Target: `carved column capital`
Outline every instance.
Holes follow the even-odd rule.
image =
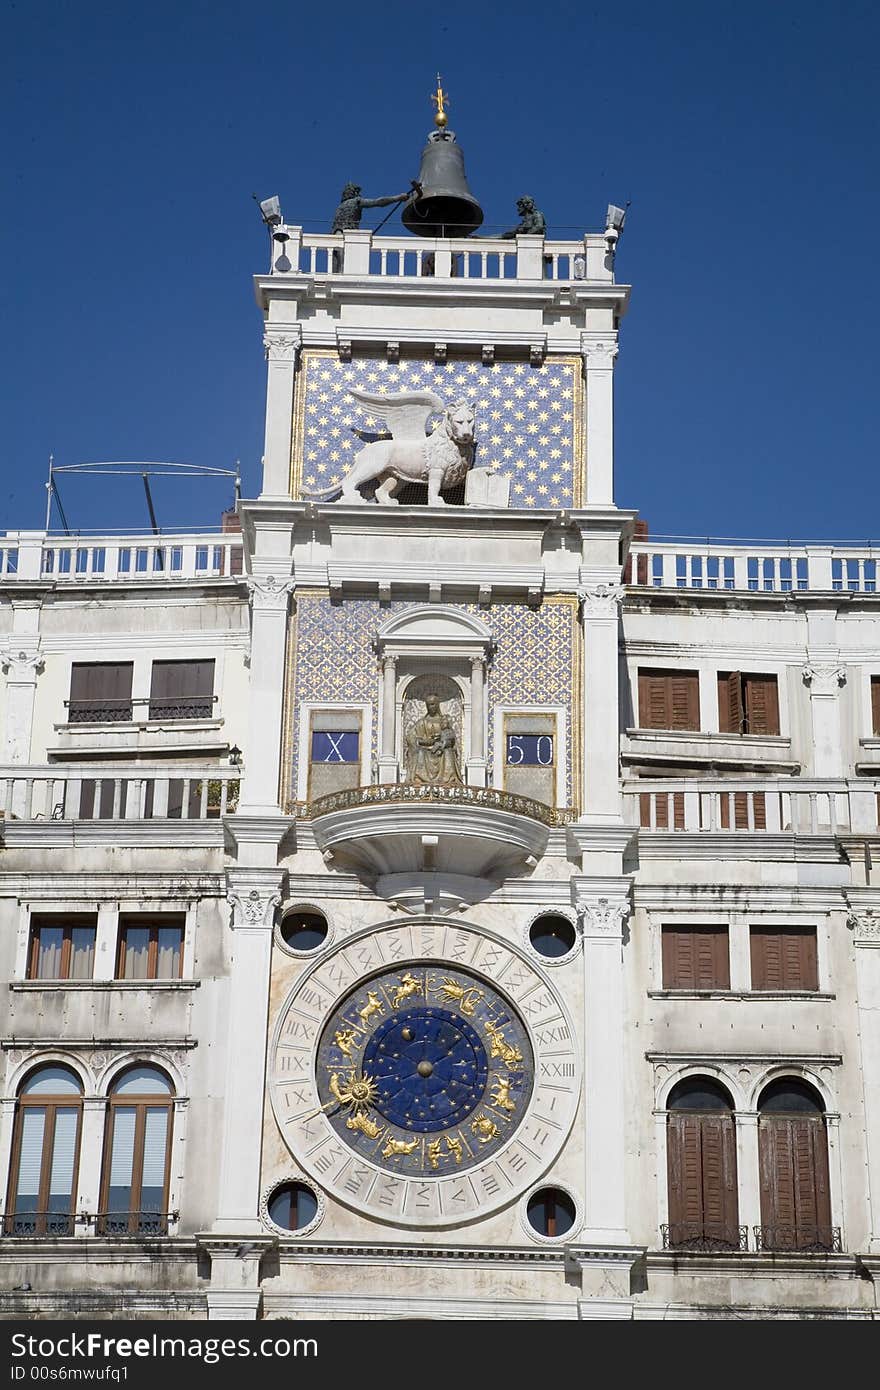
[[[10,682],[34,684],[38,673],[42,671],[44,666],[44,656],[39,650],[9,647],[0,651],[0,665],[9,678]]]
[[[611,371],[619,351],[616,332],[590,334],[582,333],[580,348],[586,372],[605,370]]]
[[[289,596],[295,587],[295,580],[290,576],[279,577],[270,574],[265,576],[253,576],[247,580],[252,605],[255,610],[286,612]]]
[[[238,870],[227,873],[227,897],[232,909],[231,925],[233,929],[272,929],[275,908],[282,902],[280,871]]]
[[[631,908],[628,900],[624,898],[610,898],[602,896],[592,901],[581,901],[576,904],[581,931],[584,937],[621,938],[624,923],[630,914]]]
[[[876,911],[870,907],[857,909],[850,908],[847,918],[847,926],[853,931],[855,944],[880,946],[880,911]]]
[[[582,619],[595,618],[616,618],[625,593],[624,586],[616,583],[600,583],[578,589],[578,597]]]
[[[294,362],[298,351],[301,345],[301,333],[294,333],[289,330],[281,331],[274,331],[270,329],[265,332],[263,341],[266,357],[270,362]]]
[[[846,669],[837,663],[806,663],[802,669],[802,677],[805,684],[809,686],[811,695],[822,696],[834,696],[846,682]]]

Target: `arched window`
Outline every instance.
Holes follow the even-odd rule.
[[[7,1234],[30,1236],[63,1236],[73,1234],[73,1209],[75,1200],[82,1111],[82,1086],[76,1074],[68,1067],[53,1064],[41,1067],[29,1074],[20,1089],[16,1111],[7,1212],[4,1227]]]
[[[130,1067],[116,1079],[110,1093],[106,1126],[100,1212],[98,1230],[104,1234],[163,1234],[167,1228],[173,1089],[167,1076],[156,1067],[144,1064]]]
[[[669,1224],[664,1233],[664,1245],[670,1248],[706,1250],[739,1249],[736,1150],[732,1100],[724,1088],[710,1077],[687,1078],[674,1087],[667,1102],[667,1157]]]
[[[767,1250],[817,1251],[834,1249],[840,1236],[831,1225],[827,1131],[822,1098],[809,1084],[798,1078],[782,1078],[769,1084],[759,1098],[759,1155],[761,1211],[760,1245]]]

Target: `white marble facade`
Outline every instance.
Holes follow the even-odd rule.
[[[619,1318],[873,1317],[880,1256],[880,1044],[875,1023],[880,996],[878,600],[874,557],[857,549],[677,548],[634,535],[635,516],[613,505],[613,375],[628,287],[618,284],[603,235],[575,243],[511,242],[419,243],[415,265],[412,240],[344,233],[335,270],[329,241],[289,227],[286,267],[256,277],[269,366],[262,492],[240,506],[242,534],[76,542],[25,532],[0,535],[0,811],[0,966],[5,980],[0,1160],[7,1203],[0,1245],[0,1312],[7,1317]],[[522,1021],[529,1098],[506,1133],[505,1089],[446,1146],[367,1145],[375,1114],[350,1102],[352,1142],[326,1119],[323,1026],[335,1009],[382,1010],[396,997],[437,998],[472,977],[474,993],[496,991]],[[346,404],[348,385],[377,392],[426,389],[475,401],[478,480],[442,506],[346,504],[331,497],[352,458],[382,423]],[[669,1193],[674,1099],[693,1078],[724,1088],[736,1164],[727,1195],[739,1243],[680,1240]],[[760,1177],[767,1087],[789,1081],[817,1096],[828,1178],[821,1239],[779,1242]],[[164,1085],[170,1126],[161,1198],[148,1222],[130,1215],[108,1164],[108,1117],[133,1066]],[[55,1193],[45,1146],[25,1173],[21,1137],[32,1077],[54,1066],[78,1125],[68,1204]],[[461,786],[405,788],[406,736],[433,684],[455,740]],[[725,976],[689,987],[669,977],[663,942],[696,930],[726,942]],[[86,719],[72,711],[73,665],[131,666],[130,699]],[[809,942],[816,977],[773,986],[756,978],[756,937],[786,932]],[[174,710],[155,699],[155,662],[213,662],[210,702]],[[747,702],[749,672],[773,684],[779,719],[731,730],[721,692],[733,678]],[[164,927],[181,933],[173,965],[126,973],[119,941]],[[87,968],[49,962],[34,937],[68,922],[94,933]],[[685,681],[694,713],[647,719],[639,678]],[[549,913],[562,925],[558,956],[541,954],[533,925]],[[548,1188],[562,1201],[559,1231],[529,1217]],[[307,1189],[300,1215],[278,1216],[288,1184]],[[324,939],[290,934],[295,920],[323,923]]]

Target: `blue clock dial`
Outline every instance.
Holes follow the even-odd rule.
[[[490,983],[465,971],[413,964],[366,979],[336,1008],[323,1029],[317,1055],[317,1085],[332,1128],[359,1154],[393,1171],[439,1176],[483,1162],[507,1142],[525,1113],[535,1080],[533,1056],[525,1024],[508,1001]]]

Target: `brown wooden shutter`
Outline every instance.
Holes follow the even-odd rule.
[[[774,932],[752,927],[750,935],[752,975],[752,989],[757,990],[818,990],[817,946],[815,930],[795,928]]]
[[[759,1169],[762,1225],[765,1229],[765,1242],[769,1248],[831,1243],[831,1217],[826,1126],[823,1119],[816,1116],[762,1114],[759,1125]]]
[[[738,1214],[735,1139],[732,1117],[728,1114],[673,1112],[668,1116],[667,1141],[668,1205],[671,1243],[675,1246],[707,1239],[736,1245],[738,1241]]]
[[[755,734],[779,735],[779,707],[777,681],[776,676],[745,676],[745,728],[748,733]]]
[[[700,726],[699,709],[699,681],[697,672],[679,672],[656,670],[639,670],[639,724],[643,728],[698,730]]]
[[[71,700],[91,700],[113,702],[124,702],[131,699],[133,663],[73,663],[71,670]]]
[[[729,989],[729,954],[728,933],[726,928],[670,928],[663,928],[661,933],[662,947],[663,987],[669,989]]]
[[[671,728],[675,730],[699,730],[700,725],[699,710],[699,686],[697,673],[682,673],[671,677]]]
[[[871,679],[872,732],[874,736],[880,737],[880,677],[874,675]]]
[[[739,829],[749,829],[748,810],[749,795],[753,806],[754,829],[759,830],[766,830],[766,806],[765,793],[761,792],[750,793],[736,791],[733,795],[734,807],[734,828]],[[722,829],[730,829],[730,794],[724,791],[720,798],[720,824]]]
[[[170,699],[192,697],[209,697],[213,695],[214,673],[214,660],[200,660],[196,661],[155,661],[152,666],[151,677],[151,699]]]
[[[717,680],[718,687],[719,727],[721,732],[738,734],[742,732],[744,718],[741,694],[742,680],[739,672],[719,672]]]

